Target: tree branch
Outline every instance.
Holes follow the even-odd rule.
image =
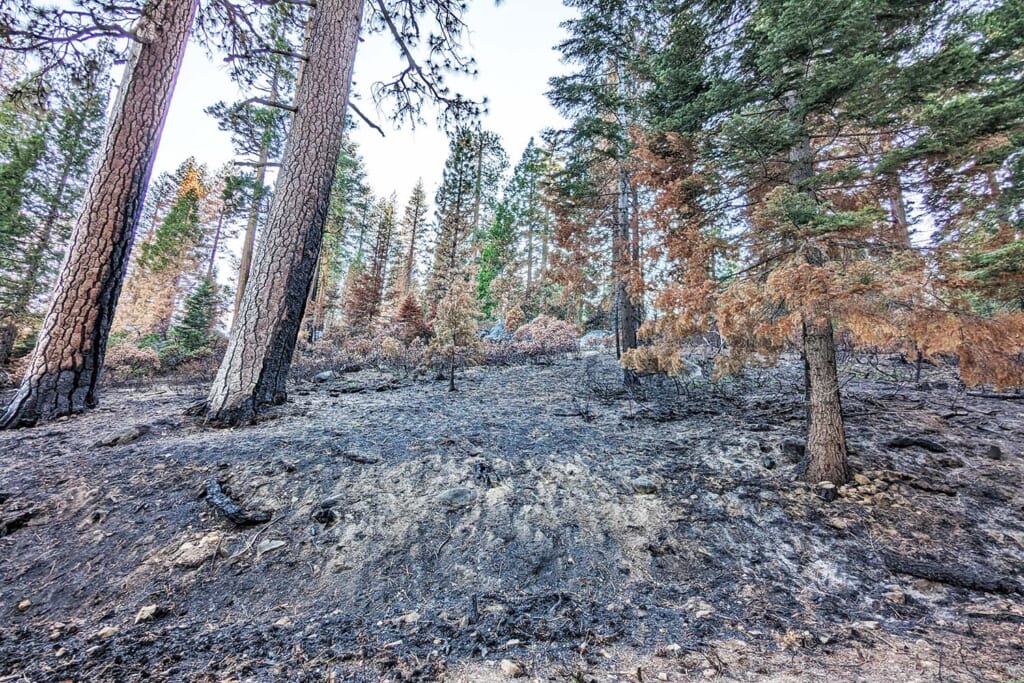
[[[382,137],[386,137],[385,133],[381,128],[381,127],[372,121],[350,100],[349,101],[348,105],[354,113],[360,117],[365,123],[378,132],[379,132]]]

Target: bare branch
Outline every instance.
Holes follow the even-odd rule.
[[[236,109],[241,108],[247,105],[253,104],[276,108],[292,112],[293,113],[298,111],[294,105],[275,101],[259,97],[254,97],[238,102],[235,106]]]
[[[382,137],[386,137],[385,133],[381,128],[381,127],[372,121],[350,100],[349,101],[348,106],[352,111],[362,119],[365,123],[378,132],[379,132]]]

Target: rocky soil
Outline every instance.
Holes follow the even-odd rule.
[[[100,410],[35,429],[0,433],[0,681],[502,681],[654,681],[717,680],[1010,681],[1024,677],[1024,396],[968,393],[940,370],[929,369],[920,383],[896,359],[848,364],[843,392],[856,482],[837,491],[813,490],[799,482],[803,415],[797,362],[717,387],[652,381],[635,396],[617,391],[614,359],[599,355],[538,365],[468,370],[453,395],[443,382],[398,380],[370,371],[296,382],[291,401],[254,427],[215,431],[183,413],[203,392],[189,386],[107,390]]]

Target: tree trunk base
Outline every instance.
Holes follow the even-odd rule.
[[[257,412],[253,400],[248,400],[239,405],[207,411],[205,423],[210,426],[217,428],[228,428],[253,425],[256,421]]]
[[[31,427],[58,417],[67,416],[81,413],[96,406],[97,402],[95,395],[94,382],[73,371],[64,371],[55,375],[49,374],[23,382],[19,390],[0,419],[0,429],[14,429]]]

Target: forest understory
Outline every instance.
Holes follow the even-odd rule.
[[[1024,451],[1023,396],[967,393],[948,371],[926,366],[921,382],[897,357],[845,363],[844,410],[855,478],[835,499],[800,482],[804,420],[801,365],[796,358],[717,387],[654,382],[633,395],[622,392],[615,358],[603,353],[539,364],[467,369],[455,394],[441,381],[399,380],[372,370],[294,381],[289,402],[251,428],[211,429],[184,413],[203,393],[201,386],[107,388],[101,408],[36,429],[0,433],[0,681],[310,681],[493,680],[590,681],[729,680],[1008,681],[1024,678]]]

